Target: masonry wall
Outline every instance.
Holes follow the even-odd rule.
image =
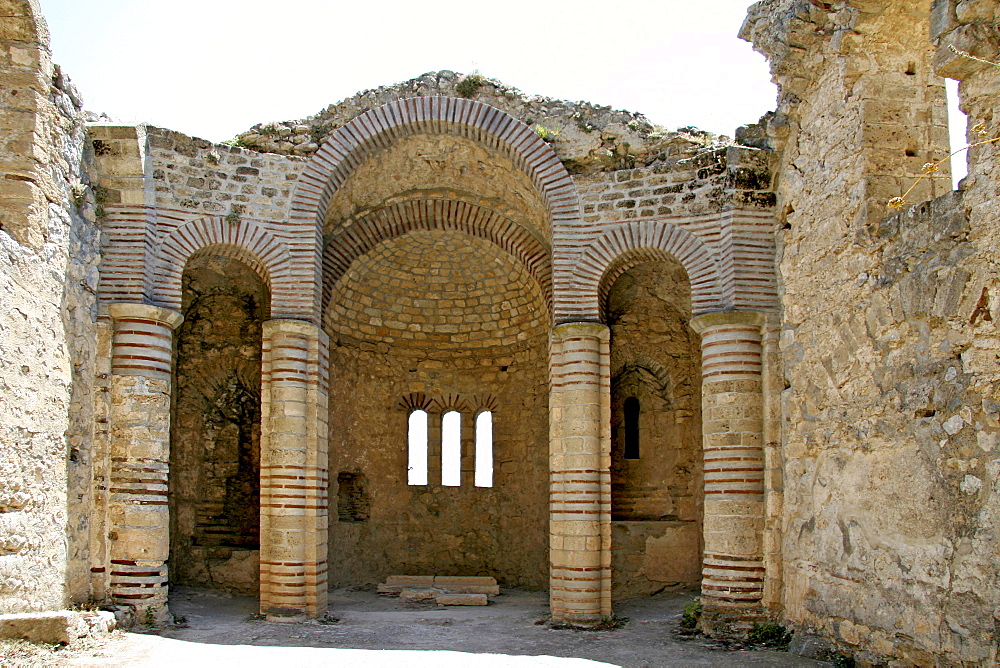
[[[998,475],[996,381],[995,216],[967,217],[983,199],[972,190],[951,194],[945,166],[908,194],[908,203],[930,200],[895,215],[886,205],[920,177],[922,165],[946,157],[942,81],[933,75],[928,23],[929,2],[852,2],[828,13],[820,3],[768,2],[755,5],[743,33],[768,55],[781,92],[778,115],[771,121],[771,137],[782,151],[779,175],[779,273],[784,314],[780,336],[786,389],[783,393],[784,521],[784,615],[797,628],[819,632],[863,662],[893,661],[908,665],[987,664],[996,660],[995,487]],[[974,169],[977,188],[990,177]]]
[[[90,598],[89,539],[93,492],[91,477],[95,394],[94,385],[97,337],[95,324],[99,233],[83,163],[85,139],[79,96],[50,58],[46,27],[35,2],[8,2],[0,10],[0,136],[0,305],[0,416],[0,614],[55,609]]]
[[[254,153],[237,147],[217,144],[160,128],[148,127],[151,175],[155,183],[155,204],[165,224],[172,218],[190,218],[196,215],[245,216],[263,220],[283,220],[302,165],[301,159],[270,154]]]

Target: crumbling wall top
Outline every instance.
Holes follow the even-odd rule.
[[[477,74],[466,75],[445,70],[429,73],[402,83],[368,90],[328,107],[315,115],[301,120],[258,124],[235,138],[235,144],[258,151],[303,156],[312,155],[329,135],[361,114],[391,101],[429,96],[464,97],[471,98],[500,109],[534,128],[541,138],[551,145],[570,173],[579,174],[642,166],[730,143],[728,139],[690,127],[669,131],[651,124],[643,115],[585,102],[571,102],[536,96],[527,96],[518,90]]]

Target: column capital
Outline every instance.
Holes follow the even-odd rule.
[[[173,310],[148,304],[123,302],[109,304],[108,311],[114,321],[131,318],[138,318],[152,320],[174,330],[183,322],[184,318],[182,314]]]
[[[766,313],[758,311],[717,311],[694,316],[690,321],[690,325],[697,333],[702,334],[708,330],[716,327],[730,325],[761,326],[765,323]]]
[[[552,329],[552,341],[563,341],[570,338],[583,337],[588,337],[604,341],[610,341],[610,329],[604,324],[597,322],[577,322],[573,323],[565,323],[557,325]]]
[[[303,335],[313,337],[318,337],[320,332],[320,327],[308,321],[291,319],[270,319],[264,321],[262,325],[262,332],[265,337],[278,333]]]

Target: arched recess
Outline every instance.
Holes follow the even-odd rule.
[[[228,223],[223,217],[207,217],[188,222],[174,230],[161,242],[155,254],[158,260],[154,278],[154,299],[157,305],[180,311],[182,300],[182,278],[185,266],[194,254],[210,249],[214,255],[239,260],[254,270],[262,279],[270,292],[272,317],[301,318],[301,309],[296,303],[296,293],[301,293],[298,272],[294,271],[291,255],[260,222],[242,220],[235,224]]]
[[[691,302],[693,314],[726,309],[729,305],[718,268],[718,261],[711,249],[691,232],[662,221],[640,221],[620,224],[602,234],[584,250],[565,289],[559,292],[555,309],[557,322],[606,320],[604,310],[608,291],[619,276],[637,263],[675,258],[684,267],[691,285]]]
[[[380,242],[396,238],[416,230],[454,230],[492,242],[518,260],[538,283],[550,309],[552,297],[551,261],[549,248],[526,229],[492,210],[462,201],[450,200],[412,200],[395,204],[373,212],[350,225],[340,234],[326,240],[323,255],[323,313],[327,309],[334,284],[344,275],[355,260],[371,250]]]
[[[358,254],[349,265],[330,285],[331,296],[322,321],[330,339],[330,425],[342,425],[330,450],[330,470],[360,471],[368,476],[371,510],[368,523],[330,522],[331,582],[339,586],[376,582],[403,569],[441,574],[486,573],[511,586],[544,587],[548,570],[547,549],[547,359],[550,316],[540,283],[519,258],[486,235],[450,224],[389,232],[375,227],[359,238],[372,249],[351,248],[338,237],[337,249]],[[416,410],[427,411],[428,452],[417,456],[427,462],[428,476],[408,485],[408,417]],[[493,412],[491,487],[475,485],[475,415],[483,409]],[[449,415],[460,434],[460,483],[445,479],[446,465],[455,461],[445,417]],[[479,213],[459,202],[452,204],[468,209],[470,223],[480,222]],[[411,206],[449,206],[444,202],[413,202]],[[366,226],[354,218],[346,229]]]
[[[391,102],[362,114],[335,132],[311,158],[300,176],[290,208],[290,226],[314,226],[318,234],[332,196],[357,167],[373,152],[387,148],[399,138],[420,133],[457,135],[500,151],[528,176],[541,196],[550,217],[552,228],[577,225],[580,218],[579,199],[572,179],[554,152],[530,127],[501,110],[479,102],[462,98],[420,97]],[[320,281],[315,279],[315,313],[322,313],[323,296]],[[319,274],[322,249],[318,248],[315,271]]]
[[[610,415],[611,451],[612,589],[614,598],[648,595],[673,584],[695,585],[699,581],[701,555],[702,495],[700,368],[701,358],[700,337],[690,328],[694,287],[682,262],[661,248],[642,247],[625,250],[608,261],[592,293],[598,298],[601,316],[610,329],[611,406]]]
[[[171,582],[221,588],[243,594],[257,594],[258,585],[260,536],[261,386],[263,325],[270,311],[270,294],[262,266],[243,250],[226,244],[211,244],[193,252],[184,263],[180,307],[185,319],[176,332],[174,399],[171,418],[170,474],[169,478]]]

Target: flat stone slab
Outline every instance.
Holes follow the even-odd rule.
[[[455,606],[484,606],[488,605],[488,599],[487,595],[474,593],[468,594],[443,593],[436,596],[435,601],[438,605]]]
[[[496,586],[497,582],[493,577],[485,576],[434,576],[434,586],[449,588],[456,586]]]
[[[438,576],[416,575],[392,575],[387,578],[385,583],[378,585],[377,592],[385,594],[401,594],[404,589],[429,589],[433,588],[456,594],[477,594],[496,595],[500,593],[496,580],[492,577],[486,576]]]
[[[440,589],[430,588],[403,588],[400,593],[400,598],[409,601],[425,601],[434,600],[443,593]]]
[[[433,587],[435,578],[433,575],[392,575],[386,578],[385,586],[413,587]]]
[[[440,589],[452,593],[497,595],[501,592],[498,585],[435,585]]]

